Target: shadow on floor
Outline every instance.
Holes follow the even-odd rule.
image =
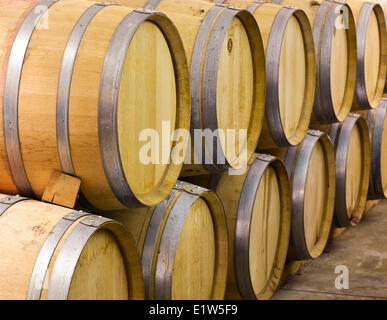
[[[289,279],[280,290],[276,293],[272,299],[277,300],[330,300],[335,299],[345,300],[354,299],[358,300],[377,299],[387,300],[387,199],[369,212],[358,226],[351,228],[335,239],[328,245],[327,250],[321,257],[305,265],[298,274]],[[337,289],[335,284],[345,285],[345,274],[340,270],[335,271],[338,266],[345,266],[348,271],[348,289]]]

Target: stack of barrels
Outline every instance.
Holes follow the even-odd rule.
[[[115,0],[110,3],[85,0],[0,0],[0,156],[0,211],[0,248],[4,248],[0,266],[0,299],[269,299],[278,288],[286,261],[317,259],[326,247],[332,227],[355,226],[361,221],[367,200],[387,197],[387,98],[383,99],[387,67],[387,32],[385,16],[380,3],[357,0],[336,2],[316,0],[274,0],[267,2],[248,0]],[[53,173],[58,171],[81,180],[75,209],[40,201]]]

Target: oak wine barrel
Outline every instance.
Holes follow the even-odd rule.
[[[387,22],[387,1],[385,0],[369,0],[369,2],[374,2],[380,4],[380,5],[382,8]],[[387,76],[386,79],[386,84],[385,84],[383,97],[386,98],[387,98]],[[387,23],[386,24],[387,26]]]
[[[380,4],[384,12],[386,20],[387,22],[387,1],[385,0],[368,0],[371,2],[376,2]],[[387,75],[386,78],[386,82],[385,84],[383,97],[386,98],[387,98]],[[387,28],[387,24],[386,22],[386,26]]]
[[[135,206],[157,204],[169,194],[181,170],[183,160],[171,159],[178,142],[174,141],[159,150],[168,161],[139,161],[139,155],[146,144],[139,140],[141,131],[151,129],[160,137],[166,128],[171,131],[177,128],[189,130],[190,98],[188,67],[183,44],[173,23],[164,15],[150,11],[139,10],[110,4],[79,0],[16,0],[12,1],[1,1],[0,44],[0,99],[2,122],[0,144],[0,190],[40,198],[54,169],[81,178],[82,200],[89,207],[95,207],[101,210],[111,210]],[[185,149],[188,141],[179,141],[181,149]],[[155,151],[154,158],[161,156]]]
[[[370,181],[368,193],[368,199],[372,200],[383,199],[387,198],[387,99],[383,98],[381,101],[377,109],[362,112],[363,117],[366,119],[368,125],[371,148],[371,164]]]
[[[284,267],[288,249],[290,233],[290,192],[286,169],[280,160],[272,156],[255,154],[251,157],[246,173],[239,175],[230,175],[226,172],[221,175],[212,175],[209,181],[209,187],[218,194],[225,208],[229,234],[229,264],[226,299],[269,299],[274,293],[278,287]]]
[[[355,90],[357,58],[356,35],[356,28],[353,15],[349,6],[342,4],[329,1],[317,0],[272,0],[272,3],[290,6],[294,6],[304,10],[308,17],[312,27],[315,47],[317,75],[312,121],[316,121],[320,123],[332,123],[344,121],[351,109],[354,94]]]
[[[307,16],[302,10],[296,8],[276,5],[250,0],[227,0],[219,2],[239,8],[248,9],[254,16],[261,31],[266,57],[266,87],[265,118],[261,135],[258,144],[260,150],[278,147],[288,147],[298,145],[306,134],[312,114],[316,75],[313,35]]]
[[[145,295],[147,299],[168,300],[179,300],[183,299],[194,300],[223,299],[225,294],[228,256],[227,227],[223,206],[217,195],[209,190],[190,184],[182,182],[178,182],[167,199],[154,208],[127,209],[103,214],[120,221],[131,231],[139,250],[142,254],[142,264],[145,286]]]
[[[127,229],[121,224],[115,221],[88,213],[74,210],[17,196],[9,196],[1,194],[0,199],[0,246],[2,254],[0,266],[0,300],[7,300],[113,300],[144,299],[144,286],[140,258],[134,241]]]
[[[359,0],[339,0],[336,2],[345,3],[351,8],[355,19],[357,38],[357,78],[356,82],[355,97],[352,108],[352,111],[373,109],[377,108],[382,97],[386,81],[387,63],[387,37],[386,20],[382,8],[378,3]]]
[[[387,1],[385,0],[368,0],[368,2],[374,2],[380,4],[384,12],[386,13],[387,9]]]
[[[378,3],[382,8],[387,22],[387,1],[385,0],[368,0],[368,2],[371,2]],[[383,97],[386,98],[387,96],[387,80],[385,84]],[[386,22],[386,26],[387,28],[387,24]],[[385,78],[387,79],[387,77]]]
[[[386,18],[387,18],[387,1],[385,0],[364,0],[362,1],[377,3],[382,7],[384,13]]]
[[[208,172],[218,172],[245,166],[251,155],[255,150],[261,130],[264,113],[265,85],[265,55],[260,31],[252,15],[247,10],[239,10],[198,0],[113,0],[114,3],[156,10],[166,14],[174,23],[179,31],[185,47],[190,67],[191,95],[191,126],[192,138],[198,133],[192,144],[190,161],[184,165],[181,176],[199,175]],[[216,134],[216,130],[220,130],[225,135],[223,140],[221,135],[213,140],[211,133]],[[239,130],[246,132],[246,140],[243,135]],[[235,135],[227,130],[236,130]],[[201,143],[204,136],[208,139]]]
[[[291,193],[291,209],[292,213],[291,222],[291,239],[289,249],[288,260],[300,260],[315,259],[321,255],[327,243],[331,228],[334,211],[335,191],[335,159],[334,150],[331,141],[328,136],[322,132],[313,130],[309,130],[303,142],[298,146],[287,149],[282,149],[270,150],[271,153],[279,157],[284,161],[290,181]]]
[[[330,129],[329,135],[335,147],[336,161],[336,187],[335,210],[335,224],[339,227],[345,227],[358,224],[362,218],[365,208],[369,183],[371,165],[370,144],[367,122],[359,114],[350,113],[345,121],[342,123],[333,124]]]

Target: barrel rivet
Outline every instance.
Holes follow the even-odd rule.
[[[347,115],[350,117],[357,118],[361,117],[357,114],[352,112],[351,112]]]
[[[316,130],[308,130],[308,134],[314,136],[318,137],[322,135],[323,133],[322,131]]]
[[[261,154],[259,157],[260,160],[268,162],[271,162],[274,158],[273,156],[266,154]]]

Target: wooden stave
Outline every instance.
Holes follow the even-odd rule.
[[[43,9],[36,13],[35,7],[25,16],[24,20],[21,24],[15,37],[13,45],[9,55],[8,65],[5,77],[4,88],[3,114],[4,128],[4,137],[5,149],[12,178],[17,188],[20,193],[29,197],[33,196],[32,189],[27,177],[23,163],[18,132],[18,114],[17,110],[19,94],[19,87],[24,59],[31,36],[38,22],[42,17],[57,0],[43,0],[38,3]],[[21,52],[15,52],[20,46]],[[18,45],[14,46],[16,42]]]
[[[387,115],[387,110],[386,99],[382,99],[381,102],[376,110],[369,110],[367,114],[366,119],[368,125],[371,144],[371,167],[370,182],[368,192],[368,199],[372,200],[385,199],[387,195],[383,188],[381,168],[382,163],[381,154],[383,131],[385,130],[384,125],[385,119]]]
[[[359,13],[352,8],[356,22],[357,50],[357,62],[356,83],[354,100],[352,107],[352,111],[356,111],[376,109],[383,95],[386,80],[387,62],[387,47],[386,43],[387,39],[387,32],[386,19],[384,15],[383,10],[380,4],[373,2],[368,2],[357,0],[354,5],[361,6]],[[368,22],[372,12],[374,12],[378,21],[380,33],[381,53],[379,74],[380,72],[382,76],[378,79],[377,90],[377,94],[373,96],[373,101],[369,101],[367,97],[364,72],[365,44]],[[351,7],[350,1],[344,0],[339,0],[340,3],[346,3]]]
[[[356,80],[354,100],[352,107],[352,111],[366,110],[378,108],[377,107],[385,89],[383,74],[386,74],[386,66],[387,62],[386,58],[387,48],[385,44],[387,38],[385,18],[382,8],[379,3],[362,1],[361,0],[357,1],[356,6],[361,4],[361,8],[359,12],[357,7],[352,9],[350,3],[346,0],[339,0],[338,3],[343,4],[347,4],[353,13],[357,24],[356,37],[362,41],[357,41],[357,63]],[[381,32],[381,42],[382,46],[381,51],[381,64],[379,72],[383,75],[379,78],[377,88],[377,93],[374,97],[373,101],[368,101],[365,87],[364,70],[365,39],[367,31],[368,20],[372,11],[374,11],[378,20]],[[362,22],[358,23],[358,18],[361,18]]]
[[[333,124],[328,132],[335,149],[336,159],[336,190],[335,205],[334,224],[339,227],[345,227],[357,225],[360,221],[363,215],[365,208],[369,183],[369,179],[371,167],[371,160],[369,135],[367,122],[357,114],[351,112],[343,123]],[[363,152],[363,156],[365,160],[363,164],[363,174],[364,178],[362,183],[358,208],[351,219],[348,218],[346,206],[346,174],[347,156],[351,134],[355,125],[359,125],[362,134],[363,142],[362,148]]]
[[[293,11],[293,15],[296,17],[303,32],[304,38],[305,54],[307,58],[307,74],[313,75],[313,83],[306,81],[304,105],[304,117],[295,134],[290,138],[286,136],[283,130],[278,103],[272,101],[268,101],[268,98],[274,97],[274,100],[278,102],[278,97],[276,97],[276,83],[271,78],[277,72],[272,67],[268,66],[273,64],[273,62],[266,61],[266,76],[270,78],[266,78],[266,90],[265,113],[263,128],[258,144],[258,150],[265,150],[280,147],[289,147],[294,146],[300,143],[305,135],[308,128],[311,117],[312,117],[315,81],[315,56],[312,32],[307,16],[302,10],[292,7],[288,7],[284,6],[282,11],[278,12],[277,16],[280,15],[277,20],[279,26],[282,19],[286,19],[286,9]],[[249,1],[248,9],[253,15],[260,5],[267,3],[260,1]],[[234,5],[233,0],[218,0],[211,2],[218,3],[224,3]],[[273,44],[273,48],[276,47],[275,43],[281,43],[280,38],[273,40],[268,40]],[[279,38],[278,33],[272,32],[270,36],[273,34]],[[281,46],[277,46],[276,51],[280,52]],[[274,63],[274,65],[278,64],[279,69],[279,58]],[[274,109],[273,105],[278,105]],[[243,6],[248,5],[245,2]],[[273,55],[265,55],[270,57]],[[307,54],[311,52],[314,54]]]
[[[291,230],[291,238],[287,260],[289,261],[298,260],[306,260],[315,259],[321,255],[328,241],[334,213],[334,196],[336,187],[335,178],[335,168],[334,153],[330,137],[326,134],[317,130],[309,130],[303,142],[298,146],[290,148],[274,149],[268,150],[270,153],[275,155],[284,161],[290,182],[291,190],[291,207],[292,213]],[[324,215],[323,228],[319,239],[311,253],[307,247],[304,229],[304,214],[305,188],[308,175],[309,162],[316,143],[321,143],[326,151],[328,160],[327,165],[328,170],[329,186],[327,197],[332,200],[327,206]]]
[[[285,161],[292,184],[292,245],[288,256],[297,260],[314,259],[318,258],[323,252],[328,241],[334,212],[334,201],[328,201],[334,199],[335,189],[336,191],[335,178],[334,153],[330,138],[322,132],[310,130],[301,145],[288,150]],[[327,202],[328,204],[324,213],[322,225],[322,230],[318,241],[312,251],[307,248],[305,234],[304,230],[305,226],[304,221],[304,191],[308,174],[309,162],[316,143],[321,143],[326,152],[329,183],[328,182]]]
[[[375,0],[377,1],[373,1],[379,3],[383,10],[385,14],[386,22],[387,22],[387,8],[386,4],[387,4],[384,0]],[[387,76],[386,79],[386,83],[384,89],[383,98],[386,98],[387,96]],[[387,23],[386,24],[387,27]]]
[[[56,223],[51,231],[47,232],[47,238],[42,241],[42,245],[35,261],[33,270],[31,270],[31,275],[25,299],[30,300],[67,300],[70,292],[70,287],[75,270],[82,251],[88,242],[97,231],[102,230],[110,231],[119,246],[122,257],[125,263],[128,289],[128,294],[131,299],[139,300],[144,298],[144,287],[140,259],[137,249],[129,232],[123,225],[116,221],[80,211],[73,211],[69,209],[53,205],[50,205],[52,209],[59,211],[62,218]],[[16,209],[18,202],[31,201],[39,205],[39,202],[26,197],[14,196],[7,196],[0,199],[1,208],[0,211],[0,218],[9,208]],[[46,278],[48,279],[47,294],[43,294]],[[53,271],[48,275],[49,266],[53,264]],[[59,253],[53,262],[54,253],[59,250]],[[65,239],[60,247],[57,246]],[[65,233],[70,230],[68,234]]]
[[[0,105],[2,110],[3,106],[4,94],[4,85],[6,70],[8,64],[9,56],[11,48],[9,43],[13,43],[17,34],[17,31],[20,27],[25,18],[31,10],[40,0],[36,0],[28,5],[27,6],[24,0],[15,0],[13,3],[16,8],[20,9],[19,14],[15,19],[15,30],[11,31],[1,45],[4,49],[4,53],[2,59],[0,68],[1,72],[0,87]],[[1,183],[1,190],[8,194],[17,194],[18,192],[17,187],[16,187],[12,178],[5,149],[4,143],[0,143],[2,176]],[[0,112],[0,141],[4,140],[3,112]]]
[[[305,190],[310,158],[316,144],[321,143],[326,151],[332,149],[326,155],[330,155],[332,163],[334,163],[333,149],[328,137],[320,132],[316,132],[310,131],[303,143],[299,148],[293,148],[286,153],[286,161],[288,172],[291,172],[292,190],[292,213],[298,213],[293,215],[292,244],[289,251],[288,260],[296,260],[315,259],[321,255],[328,241],[330,229],[332,221],[334,202],[327,201],[329,205],[324,212],[323,229],[319,240],[315,245],[311,252],[306,244],[304,214],[304,194],[301,195],[301,190]],[[327,162],[329,182],[328,198],[332,198],[335,190],[334,169]]]
[[[280,147],[288,147],[296,145],[301,142],[307,130],[311,116],[313,107],[313,99],[315,80],[311,83],[307,80],[306,84],[305,95],[308,97],[304,99],[304,108],[303,113],[305,117],[304,121],[301,121],[294,136],[297,136],[292,140],[285,136],[282,126],[281,116],[280,116],[278,96],[276,95],[278,83],[271,78],[267,78],[266,93],[266,97],[273,97],[276,101],[270,101],[266,100],[266,116],[264,125],[268,126],[271,136],[266,135],[262,135],[258,143],[258,149],[267,149],[279,146]],[[308,19],[303,11],[298,9],[283,7],[277,15],[278,18],[280,18],[281,11],[284,12],[288,10],[293,11],[292,15],[296,16],[301,28],[304,29],[304,36],[307,35],[310,37],[304,37],[304,45],[306,48],[306,52],[312,52],[314,57],[307,62],[307,74],[312,74],[314,79],[315,73],[314,47],[313,44],[312,32],[305,31],[310,27]],[[266,61],[266,75],[275,75],[275,73],[270,66],[270,62]],[[279,42],[272,38],[268,40],[273,44],[273,50],[281,52],[279,47],[274,44]],[[259,8],[253,3],[251,10],[255,10]],[[279,59],[273,63],[279,65]],[[273,104],[277,106],[277,108],[272,108]],[[272,34],[278,35],[278,33],[271,33],[270,38]],[[283,19],[279,19],[276,21],[280,21]],[[306,53],[306,57],[310,56]]]
[[[351,9],[346,3],[336,3],[328,1],[324,1],[319,4],[319,8],[311,23],[315,45],[316,61],[317,72],[315,96],[312,120],[324,124],[334,123],[344,121],[351,109],[353,97],[355,93],[356,67],[356,57],[357,53],[355,24],[353,14]],[[330,78],[331,60],[331,49],[333,34],[335,30],[336,12],[339,12],[344,9],[349,15],[348,21],[349,25],[347,36],[347,44],[349,49],[346,88],[339,114],[336,113],[333,104],[331,92],[331,82]],[[274,0],[270,3],[277,4],[286,4],[287,0]],[[303,9],[309,6],[309,2],[304,2],[305,7],[300,7]],[[324,47],[324,54],[319,54],[322,49]]]
[[[248,171],[244,175],[236,216],[234,240],[228,245],[233,247],[234,256],[229,259],[230,270],[234,270],[234,274],[229,273],[228,278],[227,291],[230,298],[235,299],[235,293],[238,292],[239,298],[251,300],[263,300],[270,299],[278,287],[285,264],[290,236],[290,189],[285,167],[282,161],[278,158],[263,154],[254,154],[250,160],[250,165]],[[271,273],[264,290],[257,295],[254,292],[251,280],[249,262],[249,253],[250,231],[252,210],[255,202],[255,196],[265,170],[271,166],[276,172],[279,184],[282,204],[281,216],[280,237],[275,260]],[[219,192],[218,185],[220,179],[227,179],[227,172],[220,175],[212,174],[207,182],[204,176],[203,183],[208,183],[208,187],[215,192]],[[232,221],[228,220],[229,229]]]
[[[180,53],[184,51],[182,43],[175,27],[165,16],[154,12],[137,10],[138,15],[144,14],[147,18],[145,20],[153,20],[160,28],[164,28],[164,35],[170,43],[171,54],[173,54],[176,72],[178,91],[181,93],[178,101],[179,107],[182,111],[179,118],[180,128],[184,128],[188,129],[189,125],[188,119],[184,119],[184,113],[187,113],[187,108],[189,104],[187,92],[189,92],[188,73],[185,55]],[[10,116],[6,115],[4,120],[5,124],[5,133],[6,147],[8,139],[7,156],[11,155],[7,163],[12,163],[13,171],[17,177],[19,187],[16,193],[24,194],[33,197],[34,195],[32,191],[27,176],[22,172],[25,172],[21,155],[17,155],[20,150],[20,142],[16,131],[14,130],[13,123],[17,123],[17,121],[9,121]],[[129,186],[125,185],[126,178],[123,173],[119,160],[115,169],[122,174],[119,180],[115,176],[107,181],[116,192],[117,196],[122,201],[116,200],[115,206],[121,207],[124,206],[142,206],[145,204],[135,198],[132,192],[128,190]],[[61,123],[61,119],[67,118],[67,131],[57,126],[58,131],[67,135],[64,139],[58,139],[58,149],[61,156],[61,162],[56,169],[58,170],[62,167],[63,171],[71,175],[75,175],[74,171],[70,163],[69,154],[68,119],[65,115],[57,116],[57,124]],[[168,174],[169,178],[165,193],[168,193],[168,189],[173,187],[175,181],[182,166],[182,163],[176,166],[173,162]],[[80,197],[83,207],[97,210],[81,193]],[[46,9],[49,10],[49,4],[56,4],[56,0],[44,0],[36,5],[46,4]],[[101,156],[105,158],[110,158],[111,150],[101,150]],[[104,7],[110,5],[97,3],[93,5],[90,1],[90,9],[93,7]],[[110,163],[103,168],[108,172],[112,171]],[[117,138],[113,135],[110,140],[113,144],[116,143]],[[12,103],[8,103],[8,110],[14,108]],[[36,25],[40,19],[32,19]],[[17,117],[17,111],[11,116],[11,118]],[[31,32],[35,30],[35,26],[30,26]],[[75,44],[73,43],[68,43],[67,47]],[[117,182],[121,182],[121,186],[117,186]],[[73,61],[66,61],[71,63],[75,61],[75,56]],[[155,201],[160,203],[161,198]],[[106,208],[98,208],[102,210],[106,210]],[[79,20],[78,25],[83,21]],[[11,71],[8,77],[11,78]],[[34,8],[32,8],[32,13],[34,13]],[[82,35],[78,41],[82,40]],[[58,86],[58,91],[62,90]],[[100,127],[105,127],[100,123]],[[120,159],[118,155],[115,159]],[[61,82],[65,84],[66,80]],[[20,29],[16,32],[19,34]],[[174,178],[170,179],[173,174]],[[42,15],[44,11],[39,13]],[[58,109],[60,104],[58,101]],[[104,122],[103,118],[100,122]],[[27,32],[23,31],[24,35]],[[62,68],[66,67],[62,65]]]
[[[109,58],[107,54],[105,62],[103,74],[101,81],[102,85],[104,76],[109,87],[101,85],[105,90],[100,92],[99,109],[99,137],[100,145],[106,147],[101,152],[105,172],[108,182],[119,201],[128,207],[146,206],[150,206],[158,203],[164,199],[172,188],[177,179],[183,163],[175,164],[171,160],[163,185],[159,187],[164,190],[164,195],[160,197],[155,201],[139,201],[131,190],[130,186],[124,182],[125,174],[123,171],[121,162],[117,161],[120,159],[119,148],[117,144],[117,134],[115,130],[117,119],[112,118],[110,110],[104,108],[104,104],[111,99],[111,103],[117,99],[113,96],[109,97],[109,92],[112,92],[114,85],[109,81],[111,76],[108,67]],[[189,102],[186,101],[189,90],[188,76],[185,69],[186,63],[186,59],[183,48],[183,44],[173,23],[165,16],[161,14],[144,10],[134,10],[141,21],[150,21],[159,26],[167,40],[170,48],[177,43],[178,52],[180,52],[180,58],[176,54],[175,59],[181,60],[183,68],[175,66],[175,70],[176,74],[180,74],[180,80],[176,82],[179,88],[176,93],[181,92],[181,97],[180,106],[176,109],[185,108],[179,115],[176,127],[180,129],[189,129],[189,120],[185,118],[187,112],[189,112]],[[113,45],[109,49],[112,56],[116,54]],[[115,155],[115,166],[113,166],[112,159],[112,154]],[[121,182],[117,177],[117,172],[121,172]],[[110,119],[112,126],[110,127],[105,124]],[[172,43],[173,35],[176,43]],[[106,101],[102,96],[106,93]],[[115,150],[109,147],[116,146]],[[166,29],[167,25],[171,30]],[[170,179],[166,178],[170,175]]]
[[[332,10],[334,12],[343,10],[345,8],[349,14],[349,28],[347,45],[350,51],[349,56],[346,84],[346,89],[339,115],[334,112],[333,104],[331,94],[328,102],[325,98],[326,95],[316,90],[316,95],[319,94],[320,104],[320,108],[325,111],[325,120],[321,117],[316,116],[317,112],[314,113],[320,123],[331,123],[343,121],[351,110],[351,103],[355,93],[356,65],[356,53],[357,55],[355,24],[353,14],[349,6],[342,4],[335,4],[330,7],[327,15],[331,18],[330,23],[330,27],[332,27],[332,33],[334,26]],[[330,93],[331,87],[330,76],[330,72],[327,71],[326,73],[320,72],[319,82],[321,83],[321,91]],[[320,70],[327,69],[325,70],[330,70],[330,57],[331,53],[329,49],[328,56],[324,59],[320,56]],[[318,107],[318,102],[315,109]],[[325,29],[325,23],[324,25],[324,31]],[[332,39],[327,40],[331,41]],[[330,34],[331,38],[332,34]]]
[[[178,181],[169,196],[165,200],[155,207],[150,208],[128,209],[123,211],[107,212],[103,213],[104,216],[122,221],[131,232],[137,234],[137,247],[140,252],[141,256],[145,287],[145,299],[170,300],[172,296],[172,269],[174,264],[170,261],[174,261],[180,233],[188,211],[181,207],[191,204],[200,198],[204,200],[209,206],[213,220],[216,237],[216,267],[213,286],[211,295],[211,299],[218,300],[224,299],[226,287],[226,282],[228,259],[227,224],[223,206],[218,196],[213,192],[204,188],[180,181]],[[135,214],[144,218],[140,220],[142,230],[140,232],[135,224],[130,221],[130,214]],[[165,265],[161,260],[160,255],[167,258],[169,265]],[[167,251],[168,243],[173,238],[172,245],[174,249]],[[180,224],[176,227],[174,219]],[[173,215],[173,219],[169,218]]]
[[[214,221],[218,227],[216,228],[218,246],[216,247],[221,249],[217,251],[217,264],[218,268],[216,271],[216,278],[211,299],[223,299],[225,288],[225,281],[227,265],[227,232],[226,221],[224,215],[224,210],[218,197],[213,193],[207,190],[192,186],[187,186],[183,183],[178,183],[178,188],[184,188],[184,193],[187,194],[186,188],[194,188],[187,192],[193,192],[194,193],[189,195],[190,198],[203,197],[206,201],[212,207],[214,215]],[[159,282],[154,284],[154,291],[155,289],[154,297],[160,299],[167,299],[171,296],[171,292],[156,293],[157,289],[163,287],[163,284]],[[155,238],[151,233],[147,233],[146,240],[145,238],[143,253],[144,253],[153,247]],[[157,216],[153,214],[152,218],[155,221],[150,221],[150,226],[154,224],[158,225]],[[149,256],[143,254],[143,266],[146,261],[150,266]],[[170,281],[168,285],[164,282],[165,286],[170,289],[172,285]],[[173,204],[169,201],[168,205],[176,205],[177,200]],[[178,232],[178,230],[173,230],[171,226],[169,231]],[[173,213],[171,207],[171,211],[169,214]],[[149,285],[152,285],[151,280]],[[223,242],[223,248],[221,245]],[[164,234],[165,229],[163,229]],[[146,275],[145,270],[144,273]]]
[[[218,125],[216,115],[216,110],[210,110],[209,106],[213,104],[212,100],[215,98],[213,91],[215,91],[217,80],[212,78],[218,71],[210,69],[218,63],[219,56],[213,56],[208,49],[206,52],[202,82],[207,82],[207,88],[203,85],[204,91],[207,95],[203,94],[201,98],[205,106],[201,107],[200,111],[194,107],[191,115],[192,129],[198,129],[203,130],[210,129],[214,131],[218,129]],[[250,121],[250,127],[255,129],[253,135],[250,128],[248,131],[247,144],[248,145],[247,158],[253,153],[258,142],[258,139],[261,132],[264,110],[257,97],[257,92],[255,92],[255,101],[253,111],[260,109],[263,111],[255,112],[257,114],[251,118],[255,120]],[[214,143],[213,149],[203,146],[202,151],[203,155],[202,160],[203,164],[203,168],[209,172],[217,172],[227,170],[234,167],[228,161],[222,149],[221,159],[225,159],[225,165],[219,164],[217,160],[217,143]],[[242,10],[235,14],[235,9],[227,9],[226,10],[234,11],[235,16],[244,21],[246,30],[250,37],[250,40],[255,38],[253,28],[255,28],[256,23],[252,15],[245,10]],[[257,57],[261,55],[254,52],[259,51],[263,51],[263,46],[258,25],[255,32],[259,35],[259,43],[250,42],[253,48],[253,57]],[[197,83],[201,80],[194,75],[195,67],[198,71],[200,70],[198,65],[195,66],[191,65],[192,90],[195,91],[196,86],[192,84]],[[259,64],[255,64],[257,60],[253,58],[255,65],[255,69],[254,76],[257,77],[258,69],[260,69],[261,75],[265,75]],[[193,55],[193,62],[195,56],[199,59],[203,52],[194,50]],[[218,42],[220,43],[213,43],[213,48],[219,50],[223,41]],[[216,38],[212,30],[208,46],[209,47],[213,35],[213,41],[215,42]],[[221,22],[219,16],[215,23],[214,27]],[[201,118],[203,123],[201,125],[198,116],[202,114]],[[195,146],[196,151],[201,147]],[[213,164],[207,165],[208,162],[213,162]],[[210,159],[206,158],[208,152]],[[191,97],[196,100],[194,95]],[[227,30],[227,27],[221,27]],[[260,48],[255,51],[254,48]],[[211,62],[215,58],[216,60]]]
[[[248,34],[254,62],[254,85],[253,114],[247,134],[247,161],[254,152],[262,129],[264,117],[265,75],[264,61],[265,57],[260,31],[255,20],[247,10],[238,9],[218,2],[206,12],[196,38],[192,54],[192,63],[190,68],[191,88],[191,136],[194,137],[193,130],[196,129],[202,131],[209,129],[213,131],[219,129],[216,113],[216,97],[214,93],[217,83],[216,79],[217,69],[212,69],[219,61],[219,55],[212,52],[208,54],[207,46],[216,52],[219,51],[222,44],[218,35],[215,34],[214,29],[220,29],[227,30],[230,21],[227,22],[227,15],[231,15],[240,19],[243,23]],[[218,173],[234,168],[225,156],[222,148],[218,148],[222,159],[225,159],[224,163],[217,163],[217,142],[215,142],[212,149],[205,145],[192,144],[193,153],[198,149],[198,157],[202,164],[198,165],[192,158],[191,164],[185,164],[181,173],[181,177],[200,175],[208,173]],[[136,4],[146,9],[160,10],[158,5],[163,5],[163,0],[136,0]],[[113,2],[125,5],[130,5],[132,0],[116,0]],[[168,15],[168,10],[163,9],[161,11]],[[204,43],[208,37],[208,44]]]
[[[372,102],[368,101],[367,95],[364,87],[359,85],[361,80],[359,80],[356,89],[356,98],[354,102],[355,107],[354,110],[361,109],[366,109],[377,108],[380,100],[383,94],[384,89],[384,85],[382,85],[378,84],[379,91],[376,100],[375,96]],[[386,43],[387,39],[387,35],[385,19],[383,11],[379,5],[373,5],[373,9],[376,14],[377,18],[379,18],[380,30],[382,30],[381,38],[382,50],[382,64],[381,62],[382,67],[380,72],[385,75],[386,75],[387,66],[387,57],[386,59],[387,52],[387,48]],[[362,63],[364,63],[364,56],[358,56],[358,69],[357,73],[359,78],[360,79],[363,75]],[[383,82],[385,85],[385,77],[384,75],[383,80],[379,79],[379,83]],[[365,26],[367,24],[365,22],[361,25]],[[361,39],[361,35],[356,36]],[[360,34],[360,29],[358,33]],[[365,92],[365,97],[363,96]],[[358,52],[359,55],[359,49]]]

